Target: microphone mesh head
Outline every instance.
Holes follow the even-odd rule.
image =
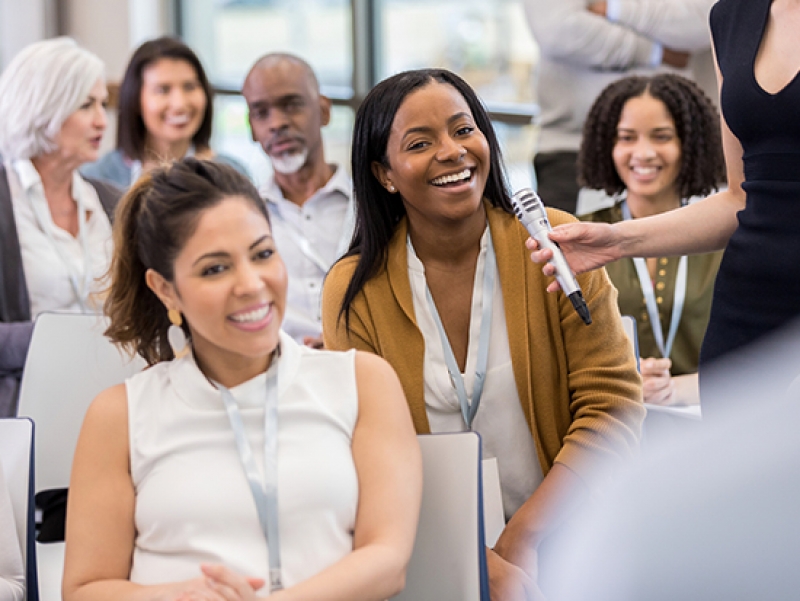
[[[530,189],[524,188],[513,195],[512,200],[512,205],[516,214],[519,219],[522,219],[526,211],[534,210],[536,205],[535,200],[536,197],[534,192]]]

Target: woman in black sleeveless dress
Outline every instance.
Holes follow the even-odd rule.
[[[722,77],[721,104],[727,125],[742,145],[745,180],[741,186],[746,193],[746,208],[738,214],[739,226],[730,238],[717,279],[711,317],[700,360],[707,363],[784,325],[800,313],[800,74],[780,88],[766,90],[758,81],[755,65],[770,18],[771,0],[723,0],[712,8],[711,23],[715,49]],[[766,60],[763,50],[760,60]]]
[[[722,124],[729,188],[701,202],[662,215],[615,224],[569,224],[556,229],[552,236],[561,246],[576,273],[592,269],[622,257],[691,254],[727,248],[717,277],[712,312],[701,354],[701,386],[704,367],[781,328],[800,315],[800,35],[800,3],[795,0],[720,0],[712,9],[710,19],[721,85]],[[543,262],[550,258],[550,251],[538,251],[535,241],[528,240],[535,261]],[[554,269],[547,264],[542,271],[551,276]]]

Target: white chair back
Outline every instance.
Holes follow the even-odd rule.
[[[393,600],[410,601],[432,600],[441,601],[489,601],[485,553],[481,479],[481,438],[473,432],[447,434],[423,435],[418,436],[422,452],[424,476],[421,512],[414,548],[407,573],[405,590]]]
[[[144,367],[144,361],[138,357],[131,360],[120,352],[103,334],[108,322],[103,316],[85,314],[43,313],[37,317],[21,383],[18,415],[32,418],[36,424],[36,491],[68,487],[74,450],[85,412],[94,397],[104,389],[121,382]]]
[[[16,532],[23,561],[23,568],[26,575],[26,595],[22,598],[32,601],[38,598],[36,593],[35,564],[36,560],[33,542],[33,463],[32,459],[33,445],[33,422],[29,419],[12,418],[10,419],[0,419],[0,460],[5,481],[9,494],[15,521]],[[27,569],[30,561],[31,569]]]
[[[637,369],[640,369],[639,362],[639,351],[637,327],[635,318],[629,315],[621,315],[624,330],[632,344],[634,354],[636,358],[637,365]]]

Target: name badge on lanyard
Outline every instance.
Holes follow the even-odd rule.
[[[669,333],[665,343],[664,339],[663,330],[659,315],[652,283],[645,259],[640,257],[632,258],[644,297],[652,330],[656,344],[663,358],[669,358],[676,335],[685,302],[687,287],[688,257],[684,255],[680,257],[676,277],[675,287]],[[621,205],[624,220],[631,220],[632,218],[627,202],[623,201]]]

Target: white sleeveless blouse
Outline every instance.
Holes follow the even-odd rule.
[[[127,380],[131,469],[136,498],[135,515],[136,538],[130,580],[142,584],[175,582],[200,576],[200,563],[221,563],[244,575],[268,579],[268,550],[220,393],[209,383],[191,356],[159,364]],[[358,499],[358,482],[351,450],[351,438],[358,414],[358,400],[355,373],[355,352],[318,351],[303,347],[282,332],[278,375],[279,397],[278,488],[281,553],[284,586],[289,587],[316,574],[351,552]],[[230,390],[237,401],[262,479],[264,464],[264,412],[266,373]]]

